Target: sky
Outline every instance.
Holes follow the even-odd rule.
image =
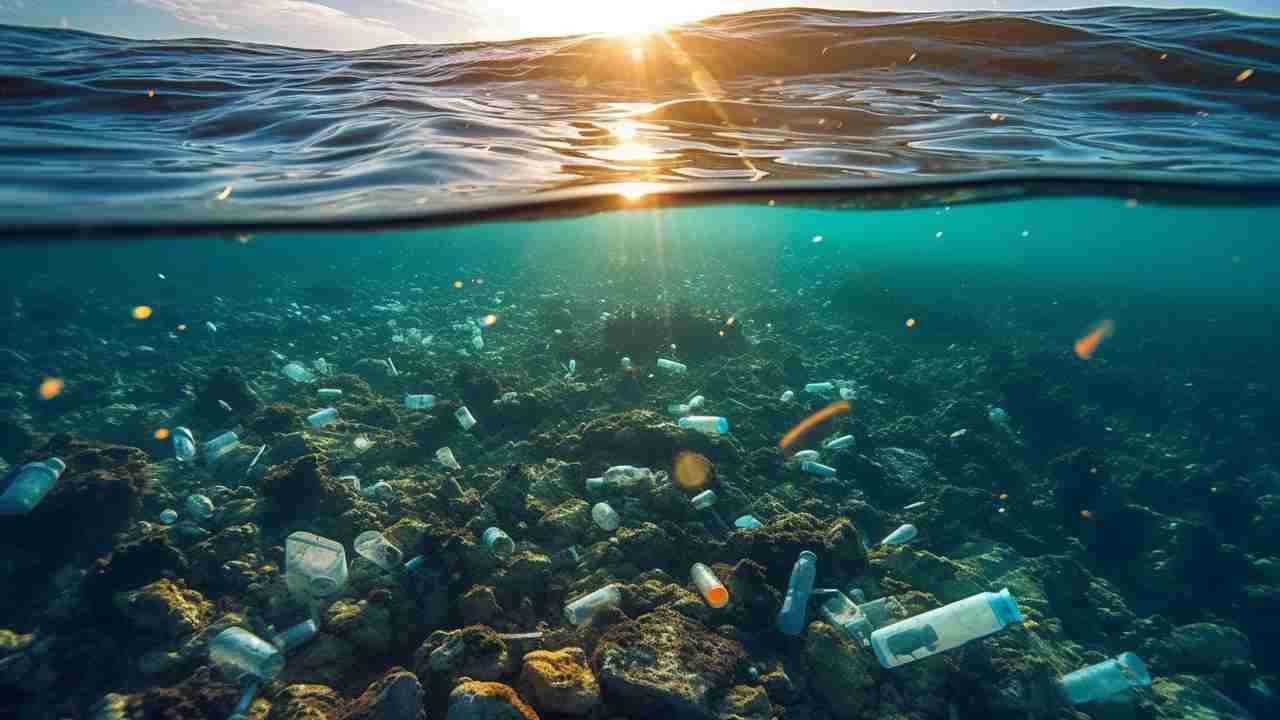
[[[590,32],[635,32],[723,13],[786,5],[868,10],[917,11],[960,9],[1015,10],[1129,4],[1157,7],[1212,7],[1270,16],[1280,15],[1280,0],[1151,0],[1098,2],[1087,0],[647,0],[403,0],[0,0],[0,24],[61,27],[134,38],[210,37],[311,48],[354,49],[401,43],[443,43],[481,41]]]

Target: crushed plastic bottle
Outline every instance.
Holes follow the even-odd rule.
[[[238,682],[248,678],[267,680],[275,678],[285,667],[285,659],[279,648],[240,627],[228,627],[210,640],[209,649],[210,660],[229,678]]]
[[[439,462],[447,468],[453,470],[461,470],[461,465],[455,458],[454,454],[450,448],[446,446],[441,448],[436,451],[435,456]]]
[[[651,469],[627,465],[612,466],[606,470],[603,476],[587,478],[585,487],[589,491],[622,490],[636,488],[652,482],[654,475]]]
[[[212,464],[239,446],[240,443],[238,435],[232,431],[228,431],[213,438],[205,443],[205,455],[207,463]]]
[[[807,550],[801,552],[792,570],[783,604],[778,613],[776,620],[776,628],[784,634],[794,636],[801,634],[807,625],[807,607],[816,576],[816,554]]]
[[[729,430],[729,424],[726,418],[715,416],[687,416],[679,419],[678,424],[682,429],[690,429],[705,434],[713,435],[727,433]]]
[[[605,608],[617,606],[621,601],[621,592],[617,586],[611,584],[598,589],[565,605],[564,612],[567,621],[572,625],[580,627],[588,622],[597,613]]]
[[[373,530],[368,530],[355,537],[354,544],[355,551],[361,556],[385,570],[391,570],[399,566],[403,559],[403,552],[393,544],[380,532]]]
[[[1134,688],[1150,686],[1152,679],[1144,662],[1133,652],[1125,652],[1118,656],[1073,672],[1059,679],[1058,688],[1065,701],[1074,706],[1113,698]]]
[[[835,385],[831,382],[818,382],[814,383],[808,383],[803,387],[804,392],[811,394],[824,394],[829,393],[835,390]]]
[[[845,435],[829,439],[823,443],[823,448],[827,450],[838,450],[855,446],[855,437],[847,434]]]
[[[800,466],[801,471],[805,473],[822,477],[834,477],[836,474],[836,469],[815,461],[803,461]]]
[[[34,509],[52,489],[67,467],[61,459],[54,457],[43,461],[27,463],[19,468],[12,476],[12,481],[0,496],[0,515],[13,515],[24,514]]]
[[[287,653],[299,647],[315,637],[318,631],[317,623],[313,620],[307,620],[290,627],[272,637],[270,642],[283,653]]]
[[[172,432],[172,443],[174,451],[174,455],[178,462],[187,462],[193,459],[196,453],[196,449],[194,437],[190,429],[183,427],[177,427]]]
[[[338,416],[338,411],[333,407],[323,409],[312,414],[307,417],[308,423],[314,427],[318,428],[322,428],[337,422]]]
[[[502,558],[509,558],[514,552],[515,547],[513,541],[508,534],[499,528],[495,527],[491,527],[486,529],[482,537],[482,543],[495,557]]]
[[[332,540],[305,531],[296,531],[286,538],[286,585],[294,595],[304,599],[324,599],[337,594],[345,587],[348,576],[346,557],[343,545]]]
[[[455,417],[460,426],[464,431],[468,431],[476,425],[477,421],[466,406],[460,406],[455,412]]]
[[[1012,623],[1020,623],[1024,620],[1015,600],[1006,588],[997,593],[984,592],[876,630],[871,637],[871,645],[881,665],[886,668],[897,667],[962,645],[1000,631]]]
[[[734,522],[735,527],[742,529],[755,529],[764,527],[763,523],[753,515],[748,514],[738,517]]]
[[[592,509],[592,517],[597,526],[607,532],[612,532],[618,528],[620,524],[620,516],[607,502],[598,502]]]
[[[399,492],[392,486],[384,481],[379,481],[371,485],[360,490],[360,494],[364,497],[379,503],[393,503],[399,496]]]
[[[784,403],[789,403],[794,399],[795,395],[794,391],[788,389],[783,392],[780,397],[780,401]]]
[[[336,399],[342,397],[343,393],[342,389],[330,388],[321,388],[316,391],[319,398],[326,399]]]
[[[819,451],[810,449],[796,451],[789,459],[789,462],[801,464],[805,462],[817,462],[821,459]]]
[[[310,370],[300,363],[296,362],[291,362],[282,367],[282,374],[290,380],[296,383],[311,383],[315,381],[315,375]]]

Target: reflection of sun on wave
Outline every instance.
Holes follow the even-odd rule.
[[[589,155],[598,159],[617,162],[645,162],[675,159],[679,157],[679,153],[667,153],[661,152],[643,143],[625,142],[618,145],[600,149],[588,151]]]
[[[634,200],[659,191],[663,188],[663,184],[654,182],[629,182],[617,184],[614,188],[617,193],[628,200]]]

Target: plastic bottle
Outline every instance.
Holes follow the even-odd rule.
[[[691,502],[696,509],[703,510],[713,507],[717,501],[717,495],[711,490],[706,490],[692,497]]]
[[[495,527],[491,527],[486,529],[482,536],[482,544],[492,553],[499,558],[506,558],[511,556],[514,551],[514,543],[508,534],[499,528]]]
[[[354,539],[354,548],[357,553],[385,570],[391,570],[400,565],[403,558],[403,552],[396,546],[386,539],[382,533],[374,530],[370,530],[362,533]]]
[[[567,604],[564,609],[564,614],[568,622],[575,626],[581,626],[587,623],[596,613],[605,608],[617,606],[621,601],[621,592],[617,586],[610,584]]]
[[[796,451],[790,458],[791,462],[799,463],[810,462],[818,462],[821,457],[819,451],[810,449]]]
[[[165,509],[159,514],[158,518],[161,523],[167,525],[172,525],[178,518],[178,513],[171,509]]]
[[[297,362],[290,362],[283,367],[282,372],[287,378],[296,383],[309,383],[314,382],[315,378],[314,374],[303,365]]]
[[[909,542],[915,538],[917,534],[917,528],[911,524],[904,524],[896,529],[882,540],[880,544],[887,545],[904,544]]]
[[[831,392],[835,389],[835,385],[830,382],[819,382],[815,383],[809,383],[804,386],[804,392],[812,394],[822,394]]]
[[[1126,652],[1116,657],[1073,672],[1059,679],[1058,688],[1064,699],[1073,706],[1106,699],[1133,688],[1150,686],[1152,679],[1144,662],[1134,653]]]
[[[318,398],[327,399],[334,399],[342,397],[343,393],[342,389],[328,388],[322,388],[317,391]]]
[[[687,372],[687,365],[665,358],[658,358],[656,362],[656,367],[661,370],[675,374],[683,374]]]
[[[285,667],[285,658],[278,648],[255,635],[239,627],[230,627],[217,634],[209,643],[210,660],[223,671],[232,680],[239,681],[247,677],[265,680],[274,679]]]
[[[345,587],[348,575],[344,545],[331,540],[305,531],[296,531],[286,538],[286,583],[292,593],[303,599],[323,599],[337,594]]]
[[[1006,588],[997,593],[984,592],[876,630],[871,636],[871,645],[881,665],[886,668],[892,668],[943,652],[1002,630],[1010,623],[1024,621],[1015,601]]]
[[[11,515],[24,514],[35,508],[54,486],[66,468],[65,464],[61,459],[54,457],[43,461],[28,463],[22,466],[13,475],[12,481],[0,496],[0,515]]]
[[[239,439],[237,434],[232,431],[228,431],[217,436],[209,440],[205,443],[205,454],[207,463],[213,463],[231,451],[239,445]]]
[[[780,397],[780,401],[784,403],[790,402],[794,399],[795,395],[794,391],[788,389],[783,392]]]
[[[436,396],[429,394],[406,394],[404,397],[404,405],[407,409],[416,410],[424,410],[429,409],[435,405],[436,401]]]
[[[478,423],[467,407],[463,406],[457,409],[454,414],[457,421],[464,431],[468,431]]]
[[[813,461],[804,461],[800,467],[803,472],[814,475],[824,477],[832,477],[836,475],[835,468]]]
[[[729,603],[729,594],[727,589],[724,585],[709,567],[701,563],[694,563],[691,569],[691,575],[693,582],[708,605],[714,608],[721,608]]]
[[[827,440],[823,444],[823,448],[827,450],[836,450],[851,447],[855,445],[855,438],[851,435],[845,435]]]
[[[335,408],[329,407],[316,412],[308,416],[307,421],[314,427],[321,428],[337,422],[338,412]]]
[[[675,403],[667,405],[667,412],[674,416],[681,417],[686,415],[690,412],[691,408],[690,404]]]
[[[678,426],[684,429],[691,429],[706,434],[720,434],[727,433],[729,429],[729,425],[726,418],[715,416],[688,416],[679,419]]]
[[[735,527],[743,529],[754,529],[763,527],[763,523],[753,515],[748,514],[738,517],[734,522]]]
[[[288,628],[272,637],[271,644],[275,646],[283,653],[287,653],[312,639],[318,632],[317,623],[313,620],[307,620]]]
[[[618,528],[620,524],[620,516],[607,502],[598,502],[592,509],[592,517],[596,524],[603,530],[607,532],[612,532]]]
[[[807,625],[807,607],[816,576],[816,554],[806,550],[801,552],[792,570],[783,604],[776,618],[776,627],[784,634],[793,636],[801,634]]]
[[[199,522],[205,521],[211,517],[214,511],[214,506],[211,500],[207,496],[199,494],[192,494],[187,497],[183,508],[188,516]]]
[[[174,451],[174,455],[178,462],[186,462],[191,460],[195,457],[196,451],[195,442],[191,430],[185,427],[177,427],[172,432],[172,442]]]
[[[446,446],[437,450],[435,456],[440,463],[451,470],[460,470],[461,466],[456,459],[450,448]]]
[[[891,597],[883,598],[868,603],[862,602],[865,598],[859,590],[852,598],[838,591],[820,606],[820,612],[827,621],[851,639],[866,647],[870,645],[870,638],[876,629],[893,623],[905,615],[905,611],[897,600]]]
[[[625,489],[641,485],[651,480],[653,475],[650,469],[627,465],[608,467],[603,476],[586,479],[586,490],[591,491],[601,491],[607,489]]]
[[[703,395],[698,394],[690,398],[687,403],[687,406],[690,410],[694,410],[700,408],[705,404],[706,400]]]

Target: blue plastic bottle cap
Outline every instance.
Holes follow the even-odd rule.
[[[724,418],[718,418],[716,423],[717,431],[720,433],[727,433],[729,428],[728,420]]]
[[[1132,675],[1131,681],[1134,686],[1149,687],[1152,681],[1150,674],[1145,664],[1140,657],[1131,652],[1126,652],[1117,657],[1117,663]]]
[[[996,617],[1005,624],[1014,623],[1024,623],[1024,617],[1017,606],[1016,599],[1010,594],[1009,589],[1005,588],[992,595],[989,602],[992,610]]]

